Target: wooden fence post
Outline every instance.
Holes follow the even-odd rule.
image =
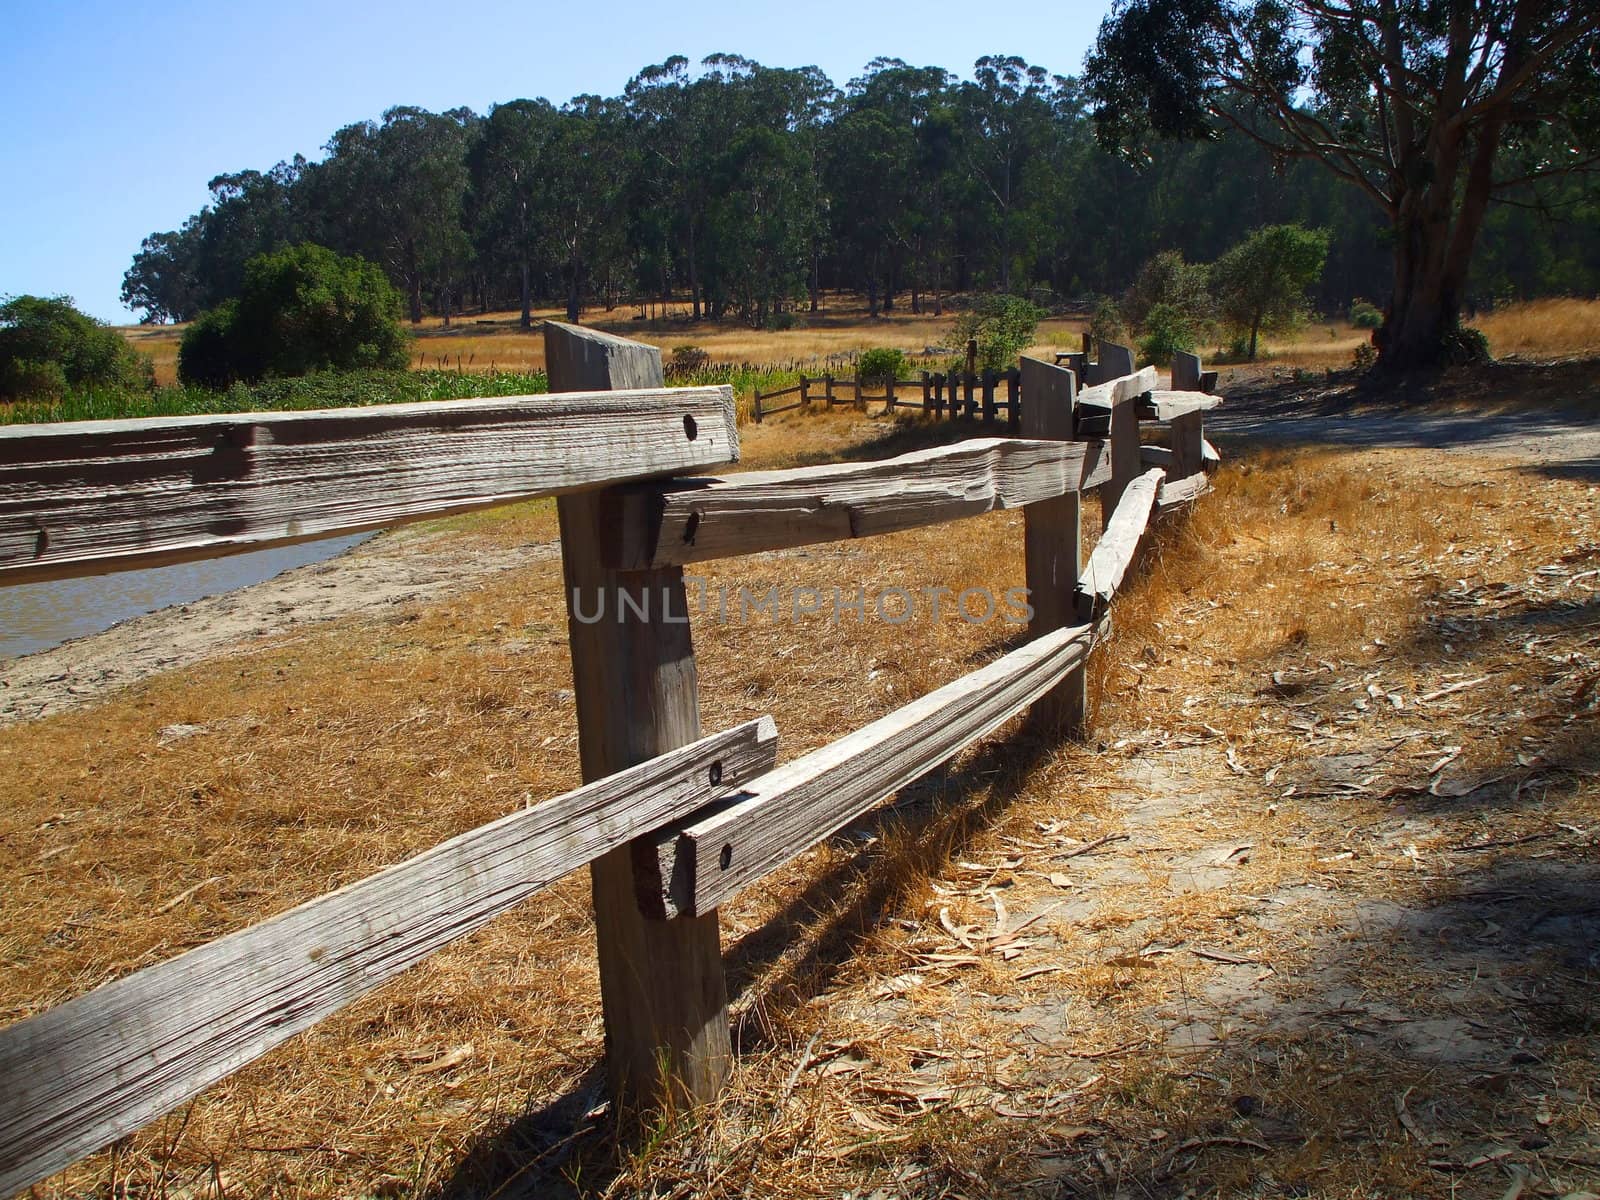
[[[809,390],[809,381],[805,375],[801,373],[799,382],[800,390],[800,403],[804,408],[808,408],[810,403]]]
[[[582,774],[587,782],[659,755],[699,737],[697,678],[681,567],[623,572],[601,566],[602,492],[559,496],[558,503]],[[610,852],[590,864],[610,1082],[616,1111],[639,1111],[658,1105],[670,1091],[676,1103],[700,1104],[718,1095],[731,1064],[731,1048],[717,914],[658,921],[642,914],[635,882],[634,846]],[[549,322],[545,326],[546,362],[552,392],[663,386],[659,349],[586,329]],[[648,615],[621,620],[624,595]]]
[[[932,411],[932,399],[930,383],[930,373],[924,369],[921,373],[922,401],[922,410],[925,416]]]
[[[835,402],[834,385],[834,378],[830,372],[824,376],[826,406],[831,410]]]
[[[1008,431],[1014,434],[1020,430],[1020,368],[1012,367],[1006,372],[1008,412],[1008,419],[1007,423]]]
[[[992,423],[996,417],[995,399],[994,395],[995,387],[998,378],[995,372],[986,368],[983,372],[981,378],[981,389],[982,419],[988,423]]]
[[[892,375],[886,378],[885,386],[886,388],[886,412],[892,413],[896,405],[895,386],[895,379]]]
[[[977,411],[977,404],[975,393],[977,378],[975,374],[970,371],[965,374],[963,381],[964,398],[963,413],[968,420],[975,419]]]
[[[1074,594],[1081,570],[1080,493],[1075,490],[1024,508],[1026,580],[1033,612],[1029,633],[1035,637],[1078,623]],[[1032,439],[1071,440],[1073,434],[1076,381],[1071,371],[1025,356],[1021,361],[1021,385],[1026,401],[1022,411],[1021,436]],[[1081,666],[1032,706],[1029,723],[1042,733],[1081,737],[1085,734],[1086,676]]]
[[[752,412],[753,418],[756,423],[761,423],[763,418],[762,405],[762,394],[758,388],[753,390],[754,396]]]
[[[1118,399],[1114,397],[1109,410],[1109,429],[1107,435],[1111,473],[1111,479],[1100,487],[1102,511],[1102,530],[1108,525],[1124,490],[1141,472],[1138,394],[1129,394]],[[1133,354],[1128,348],[1102,342],[1100,347],[1101,361],[1098,369],[1112,372],[1105,378],[1114,379],[1133,373]]]
[[[1203,413],[1198,411],[1174,418],[1170,423],[1170,432],[1173,461],[1169,474],[1171,480],[1181,479],[1203,470]],[[1174,354],[1172,369],[1172,386],[1175,391],[1203,391],[1203,373],[1201,359],[1196,355],[1184,352]]]

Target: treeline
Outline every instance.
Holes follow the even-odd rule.
[[[618,97],[580,96],[559,108],[543,100],[513,100],[482,114],[401,107],[334,132],[324,155],[212,179],[212,201],[178,230],[147,237],[123,281],[122,300],[151,321],[189,320],[238,294],[251,257],[307,241],[378,263],[405,299],[411,319],[464,312],[563,302],[572,320],[583,306],[686,302],[696,318],[737,319],[755,326],[781,326],[831,288],[861,291],[874,311],[940,312],[947,294],[984,290],[1078,298],[1122,291],[1156,252],[1173,248],[1192,261],[1213,261],[1254,227],[1290,221],[1330,231],[1327,264],[1313,297],[1325,311],[1343,311],[1355,296],[1382,300],[1390,288],[1386,221],[1356,193],[1304,160],[1278,158],[1241,137],[1169,146],[1137,168],[1099,149],[1079,84],[1014,57],[981,57],[970,79],[881,57],[841,90],[816,68],[772,69],[735,55],[711,55],[696,72],[682,56],[641,71]],[[1473,302],[1554,293],[1592,294],[1600,285],[1600,201],[1575,179],[1557,193],[1516,197],[1490,218],[1473,277]]]

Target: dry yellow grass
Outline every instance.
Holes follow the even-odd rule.
[[[1270,1056],[1239,1063],[1161,1045],[1156,1009],[1187,1011],[1198,983],[1194,960],[1147,947],[1209,944],[1283,972],[1327,952],[1328,929],[1254,926],[1237,894],[1181,892],[1163,854],[1109,848],[1071,863],[1130,864],[1058,948],[1010,961],[953,947],[939,920],[989,929],[997,893],[1014,912],[1058,892],[1035,856],[1116,833],[1131,770],[1173,751],[1190,792],[1160,829],[1161,851],[1186,851],[1225,839],[1253,846],[1239,888],[1254,895],[1301,883],[1407,900],[1425,887],[1403,860],[1320,861],[1386,814],[1381,799],[1292,807],[1264,789],[1228,805],[1224,744],[1254,781],[1305,759],[1305,735],[1261,694],[1275,670],[1333,677],[1316,711],[1335,730],[1369,675],[1408,697],[1491,666],[1504,719],[1490,737],[1435,709],[1432,733],[1466,744],[1464,764],[1504,763],[1583,679],[1494,639],[1445,647],[1421,620],[1463,575],[1487,595],[1568,554],[1575,573],[1595,565],[1596,497],[1582,485],[1379,453],[1276,453],[1231,463],[1191,521],[1162,540],[1146,581],[1118,603],[1115,639],[1094,665],[1101,751],[1008,737],[964,756],[849,835],[830,840],[722,910],[741,1052],[733,1088],[715,1113],[667,1118],[646,1142],[619,1150],[584,1113],[595,1103],[602,1039],[585,882],[575,876],[148,1129],[41,1187],[40,1195],[474,1196],[554,1193],[679,1195],[1014,1194],[1047,1172],[1050,1191],[1155,1191],[1181,1181],[1226,1195],[1267,1182],[1316,1198],[1437,1192],[1427,1148],[1395,1125],[1392,1097],[1420,1081],[1331,1038],[1281,1036]],[[0,732],[0,865],[12,883],[0,936],[0,1020],[11,1020],[279,910],[577,781],[558,563],[550,561],[379,623],[349,622],[143,684],[105,704]],[[925,619],[908,623],[696,623],[703,719],[709,730],[772,711],[786,758],[821,744],[970,669],[1007,645],[1016,628]],[[1020,514],[1003,512],[950,527],[715,564],[701,573],[710,587],[1008,587],[1022,578]],[[839,411],[749,430],[748,466],[850,452],[888,432],[879,454],[935,432]],[[1231,1123],[1234,1092],[1294,1114],[1307,1136],[1242,1153],[1221,1139],[1263,1136]],[[999,999],[1061,1013],[1065,1059],[1019,1051]],[[550,504],[456,522],[463,540],[554,538]],[[1596,1085],[1580,1039],[1550,1067],[1580,1097]],[[1593,783],[1564,800],[1563,819],[1590,827],[1600,814]],[[1372,986],[1399,986],[1400,963],[1369,966]],[[1582,1122],[1583,1103],[1550,1102],[1556,1122]],[[1530,813],[1501,814],[1497,831],[1515,837]],[[204,728],[178,740],[161,732],[179,722]]]
[[[1541,300],[1512,305],[1479,315],[1470,322],[1484,332],[1495,355],[1519,354],[1539,357],[1593,352],[1600,347],[1600,301],[1564,298]]]
[[[797,313],[795,330],[756,331],[733,324],[690,323],[676,305],[671,318],[632,319],[633,309],[585,310],[584,321],[591,326],[659,346],[669,357],[673,347],[692,344],[705,348],[715,362],[798,365],[819,371],[845,363],[863,349],[880,346],[899,348],[911,354],[952,345],[952,320],[902,311],[872,319],[859,299],[830,295],[821,314]],[[544,368],[542,334],[521,331],[515,311],[459,316],[447,330],[438,317],[427,318],[417,329],[412,366],[483,371],[492,369],[532,371]],[[1480,316],[1473,321],[1489,338],[1494,354],[1562,355],[1600,348],[1600,301],[1561,299],[1515,304]],[[1279,365],[1325,368],[1349,366],[1355,347],[1370,341],[1370,333],[1343,322],[1312,321],[1289,337],[1263,339],[1260,359]],[[182,326],[129,326],[122,331],[139,351],[152,356],[159,383],[174,383]],[[1041,324],[1035,352],[1078,348],[1083,319],[1053,318]],[[537,309],[535,319],[563,319],[561,309]]]

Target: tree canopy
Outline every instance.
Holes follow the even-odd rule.
[[[59,392],[67,386],[146,386],[152,378],[148,361],[137,354],[120,334],[78,310],[69,297],[21,295],[0,302],[0,396],[15,398]]]
[[[1392,260],[1385,320],[1376,337],[1380,364],[1396,370],[1436,364],[1464,342],[1456,333],[1476,248],[1496,201],[1544,208],[1573,199],[1558,183],[1600,162],[1600,25],[1588,0],[1121,0],[1103,24],[1085,76],[1102,143],[1129,158],[1148,154],[1152,136],[1190,138],[1243,137],[1277,158],[1311,161],[1367,197],[1388,228]]]
[[[272,376],[299,376],[321,369],[402,368],[408,364],[408,337],[398,324],[402,300],[377,265],[309,243],[252,258],[246,265],[239,296],[204,314],[186,331],[180,351],[179,372],[185,382],[215,387]]]
[[[1341,180],[1312,153],[1284,157],[1265,124],[1206,71],[1222,60],[1213,38],[1204,54],[1182,56],[1160,41],[1151,53],[1163,66],[1133,83],[1192,78],[1193,86],[1152,109],[1104,103],[1108,66],[1082,83],[1011,55],[984,55],[965,80],[944,69],[882,56],[841,86],[814,68],[774,69],[733,54],[712,55],[697,65],[678,55],[639,71],[619,96],[510,101],[482,114],[401,107],[334,132],[323,156],[215,177],[209,203],[176,230],[151,234],[124,279],[124,299],[152,320],[189,319],[239,294],[250,258],[308,241],[375,262],[401,293],[410,317],[558,302],[574,317],[585,304],[634,305],[642,317],[667,299],[685,303],[693,317],[781,326],[832,287],[863,292],[873,312],[940,311],[951,293],[1004,292],[1080,299],[1123,292],[1152,253],[1170,248],[1191,261],[1213,261],[1254,227],[1291,223],[1330,230],[1327,265],[1314,300],[1342,312],[1356,296],[1388,296],[1395,273],[1385,261],[1386,212],[1347,203]],[[1465,298],[1600,289],[1600,222],[1566,224],[1511,204],[1490,206],[1484,225],[1503,232],[1460,285]],[[1105,128],[1206,130],[1213,140],[1149,145],[1137,168],[1098,144],[1091,108],[1098,102]],[[1155,24],[1200,21],[1209,0],[1142,0],[1119,11]],[[1595,212],[1595,193],[1572,180],[1552,180],[1563,213]]]

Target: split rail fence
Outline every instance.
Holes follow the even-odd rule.
[[[1134,372],[1128,351],[1105,345],[1081,393],[1073,370],[1030,358],[1020,364],[1022,438],[986,437],[870,463],[694,478],[739,457],[733,397],[726,387],[665,388],[657,349],[553,322],[544,335],[553,395],[325,411],[90,422],[0,429],[0,584],[92,575],[383,527],[550,494],[558,501],[583,787],[463,834],[372,876],[0,1029],[0,1197],[30,1186],[144,1125],[582,865],[590,865],[611,1094],[619,1112],[642,1112],[666,1097],[707,1101],[722,1087],[731,1058],[717,906],[1028,707],[1040,732],[1082,735],[1087,721],[1084,666],[1154,519],[1206,491],[1202,414],[1217,401],[1198,392],[1199,360],[1179,364],[1177,390],[1160,391],[1154,368]],[[683,564],[910,528],[1023,506],[1028,586],[1034,611],[1028,643],[823,748],[777,766],[777,731],[770,716],[706,736],[701,732]],[[1080,496],[1096,487],[1102,492],[1106,528],[1086,564],[1080,554]],[[1139,420],[1166,421],[1171,445],[1140,450]],[[599,610],[618,617],[592,623],[574,616]]]

